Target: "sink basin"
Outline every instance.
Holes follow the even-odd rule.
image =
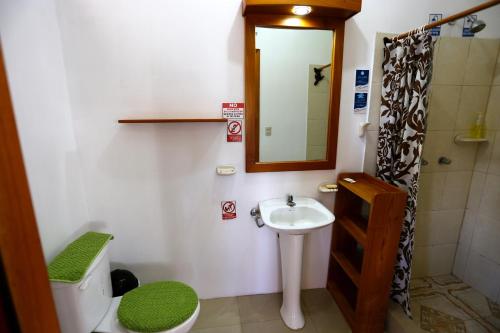
[[[279,238],[281,257],[282,273],[283,295],[283,302],[280,312],[283,320],[288,327],[294,330],[301,329],[305,324],[304,318],[301,308],[300,293],[303,245],[304,236],[313,230],[325,227],[334,222],[335,218],[333,214],[319,202],[310,198],[295,198],[295,207],[289,207],[285,198],[281,199],[272,199],[259,202],[260,216],[265,225],[279,234]]]
[[[322,204],[315,200],[310,198],[295,198],[296,207],[289,207],[285,199],[272,199],[259,202],[259,207],[262,221],[270,228],[279,233],[294,234],[296,235],[305,234],[315,229],[321,228],[331,224],[334,220],[334,215],[326,208]]]

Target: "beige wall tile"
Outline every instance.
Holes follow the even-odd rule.
[[[470,130],[471,126],[475,124],[477,117],[477,113],[485,113],[487,108],[490,86],[463,86],[459,106],[459,110],[455,126],[455,130]]]
[[[442,199],[446,177],[446,173],[423,173],[420,175],[419,186],[419,190],[417,202],[417,209],[423,211],[437,210],[441,209],[442,204]]]
[[[457,242],[464,213],[464,210],[444,210],[442,211],[431,211],[425,212],[419,211],[416,218],[415,237],[415,246],[427,246],[449,244]]]
[[[453,163],[448,167],[452,171],[470,171],[474,169],[476,155],[479,143],[454,143],[454,137],[464,132],[454,132],[452,136],[451,151],[450,156]]]
[[[500,176],[500,131],[497,131],[495,137],[494,145],[493,145],[490,162],[489,161],[488,173],[493,174]]]
[[[500,281],[500,266],[476,252],[474,251],[470,251],[466,269],[465,277],[464,281],[478,290],[491,299],[495,298],[500,290],[500,284],[497,282]]]
[[[500,216],[494,219],[481,215],[478,216],[471,244],[471,250],[472,250],[500,265],[500,242],[498,241],[500,238]]]
[[[500,85],[498,86],[492,86],[490,92],[488,104],[487,111],[485,118],[485,125],[487,130],[500,130]]]
[[[472,238],[476,224],[477,216],[477,211],[472,211],[474,210],[467,209],[465,212],[462,225],[460,232],[459,243],[464,246],[468,249],[471,243]]]
[[[306,151],[306,159],[309,160],[325,160],[326,158],[326,146],[318,146],[308,145]]]
[[[500,51],[497,56],[496,66],[495,73],[494,75],[492,84],[495,85],[500,85]]]
[[[473,38],[471,41],[469,52],[465,68],[464,85],[489,85],[491,84],[495,68],[497,58],[499,43],[499,39],[487,39]]]
[[[463,280],[465,279],[465,270],[467,267],[467,260],[469,256],[469,246],[467,246],[461,243],[458,243],[457,250],[455,254],[455,258],[453,262],[453,274],[459,278]]]
[[[463,280],[465,279],[466,269],[469,252],[469,246],[461,243],[459,243],[456,252],[454,262],[453,270],[453,274]]]
[[[467,208],[473,210],[479,210],[480,201],[483,193],[483,190],[486,178],[486,174],[481,172],[474,172],[472,178],[469,192],[467,202]]]
[[[481,214],[497,220],[500,215],[500,176],[489,174],[487,174],[484,190],[479,209]]]
[[[378,131],[367,131],[365,136],[366,140],[365,150],[365,154],[363,166],[363,171],[371,175],[375,175],[376,168],[377,154],[377,149]]]
[[[433,85],[438,85],[442,84],[447,85],[460,85],[463,83],[464,75],[464,69],[466,64],[470,43],[470,39],[449,37],[441,37],[439,41],[439,45],[434,58]]]
[[[373,84],[371,88],[370,97],[370,104],[368,116],[368,122],[370,122],[366,130],[376,130],[378,131],[380,119],[381,96],[381,84]]]
[[[442,165],[438,164],[439,158],[443,156],[451,159],[451,154],[453,146],[453,137],[454,133],[451,131],[428,131],[423,146],[422,157],[429,163],[423,169],[424,172],[444,171],[448,171],[452,169],[452,165]]]
[[[495,140],[495,131],[486,131],[486,137],[488,138],[488,142],[485,142],[478,144],[474,168],[475,171],[483,172],[487,172],[489,165],[494,144]]]
[[[315,94],[320,93],[329,95],[331,77],[331,73],[330,68],[322,70],[324,77],[318,84],[319,85],[314,85],[315,79],[315,75],[314,68],[320,67],[325,64],[309,64],[309,74],[310,72],[308,83],[308,90],[309,94]]]
[[[327,121],[329,113],[329,93],[309,93],[308,98],[308,114],[307,116],[309,120],[320,120]]]
[[[472,176],[472,172],[468,171],[460,171],[458,172],[449,172],[446,176],[445,186],[443,191],[442,204],[441,209],[465,209],[471,180]]]
[[[452,130],[454,129],[456,117],[458,113],[458,108],[461,91],[461,86],[451,85],[433,85],[431,90],[430,97],[428,115],[428,130]]]
[[[307,141],[307,145],[314,145],[321,146],[326,144],[327,136],[327,122],[319,120],[308,120]]]
[[[452,270],[454,260],[456,244],[451,244],[447,245],[443,245],[420,247],[415,247],[413,262],[413,272],[412,277],[416,278],[426,276],[432,276],[450,274]]]

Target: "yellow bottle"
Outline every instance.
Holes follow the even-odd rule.
[[[483,119],[484,117],[483,113],[479,113],[478,112],[477,117],[475,122],[470,129],[469,134],[470,138],[484,138],[485,134],[485,128]]]

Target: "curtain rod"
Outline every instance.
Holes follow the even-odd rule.
[[[500,4],[500,0],[492,0],[466,10],[450,16],[438,21],[423,26],[423,30],[427,30],[464,17],[468,16],[472,14],[494,6]],[[414,29],[414,30],[403,33],[396,36],[392,40],[402,39],[407,37],[418,29]]]

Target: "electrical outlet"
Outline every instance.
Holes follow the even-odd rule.
[[[272,127],[265,127],[265,136],[271,136],[272,134]]]

